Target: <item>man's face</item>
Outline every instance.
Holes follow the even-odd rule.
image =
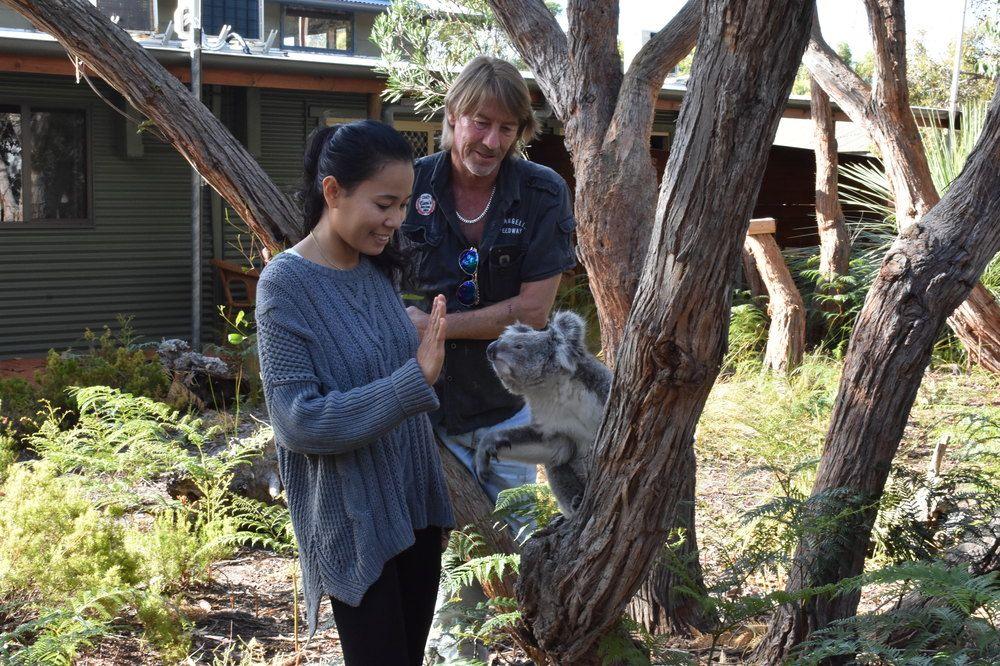
[[[518,120],[506,113],[496,102],[488,102],[473,113],[457,116],[449,114],[448,121],[454,128],[451,155],[456,166],[460,165],[474,176],[483,177],[494,175],[516,141],[518,133]]]

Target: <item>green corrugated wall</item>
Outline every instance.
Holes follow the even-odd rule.
[[[93,226],[82,228],[37,228],[0,224],[0,358],[41,356],[48,350],[81,345],[84,328],[99,330],[105,323],[114,326],[119,313],[133,316],[133,328],[146,340],[190,335],[190,169],[170,146],[148,136],[143,139],[143,156],[125,159],[123,119],[82,84],[76,85],[67,77],[4,74],[0,76],[0,104],[25,101],[33,105],[70,104],[90,109],[93,209]],[[305,135],[315,122],[308,117],[310,107],[321,105],[355,114],[366,107],[364,95],[340,95],[264,90],[261,95],[261,163],[281,187],[292,186],[298,180]],[[213,256],[210,216],[204,216],[203,330],[207,340],[217,326],[212,278],[206,261]],[[240,260],[232,245],[238,231],[227,227],[225,259]],[[223,89],[238,105],[243,98],[241,89]],[[241,113],[223,113],[223,117],[243,117]]]

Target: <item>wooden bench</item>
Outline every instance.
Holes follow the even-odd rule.
[[[220,259],[211,259],[211,263],[215,268],[222,285],[227,317],[232,318],[236,310],[243,309],[251,309],[255,306],[256,298],[256,288],[260,273],[258,269],[245,267]],[[234,294],[233,285],[242,285],[244,294],[242,298]]]

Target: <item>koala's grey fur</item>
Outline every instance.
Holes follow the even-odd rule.
[[[488,473],[491,459],[511,460],[544,465],[552,491],[563,513],[571,516],[584,489],[592,450],[611,386],[611,371],[587,351],[584,340],[585,324],[576,313],[562,311],[554,314],[548,327],[538,331],[520,323],[509,326],[497,340],[488,346],[487,354],[499,379],[510,392],[524,397],[530,408],[532,420],[530,424],[490,433],[478,443],[476,453],[476,472],[480,479]]]

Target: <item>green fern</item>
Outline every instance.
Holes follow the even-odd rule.
[[[97,594],[85,594],[67,607],[44,611],[34,619],[19,625],[9,632],[0,633],[0,661],[11,666],[34,666],[38,664],[69,666],[82,651],[93,646],[97,640],[113,633],[114,610],[121,608],[129,594],[122,590],[108,590]]]
[[[522,542],[531,536],[534,530],[544,528],[555,518],[560,515],[558,505],[548,484],[524,484],[524,485],[500,491],[494,512],[498,519],[498,526],[503,521],[509,524],[521,524],[520,528],[515,536],[516,541]]]
[[[842,590],[859,590],[863,585],[874,584],[891,586],[900,599],[912,595],[932,601],[920,605],[897,607],[887,612],[866,614],[840,621],[815,634],[801,648],[795,663],[819,664],[833,658],[853,658],[870,663],[926,664],[995,663],[1000,659],[1000,632],[996,623],[1000,614],[1000,579],[996,571],[983,575],[972,574],[963,567],[954,567],[941,562],[920,563],[911,562],[877,571],[849,581],[840,586]]]

